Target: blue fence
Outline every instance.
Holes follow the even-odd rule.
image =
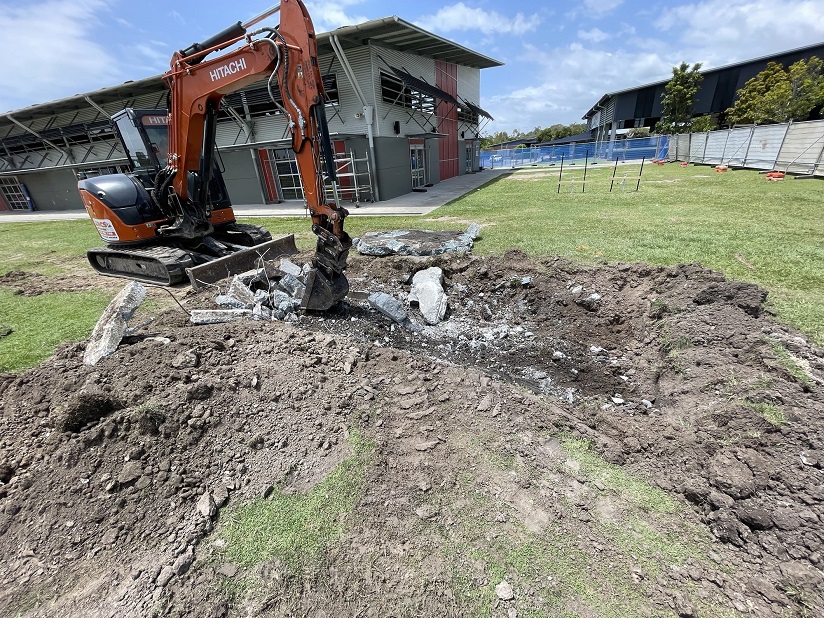
[[[486,168],[513,167],[560,164],[563,157],[564,164],[582,164],[587,160],[591,163],[601,161],[609,162],[648,159],[663,159],[668,156],[669,144],[669,136],[655,136],[651,137],[622,140],[611,142],[595,142],[548,146],[538,146],[499,150],[482,150],[480,156],[480,166]]]

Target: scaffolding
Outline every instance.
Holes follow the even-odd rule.
[[[368,157],[357,158],[351,149],[348,153],[336,153],[334,158],[337,178],[337,198],[349,201],[359,208],[361,202],[374,202],[370,165]],[[333,186],[327,186],[327,197],[332,200],[336,199]]]

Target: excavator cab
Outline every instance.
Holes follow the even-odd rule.
[[[168,145],[169,141],[168,128],[168,112],[164,109],[137,109],[127,108],[111,116],[113,125],[131,165],[134,175],[147,190],[152,190],[158,172],[168,164]],[[216,155],[209,185],[208,200],[214,210],[230,208],[231,204],[220,166],[220,157]],[[194,191],[197,185],[196,175],[190,173],[189,181],[190,191]]]

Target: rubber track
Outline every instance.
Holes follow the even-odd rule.
[[[189,252],[177,248],[162,246],[134,248],[99,247],[89,250],[87,256],[91,265],[98,273],[109,276],[121,277],[159,285],[169,286],[189,281],[185,269],[194,266],[195,262]]]

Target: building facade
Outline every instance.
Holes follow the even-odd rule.
[[[662,112],[661,98],[669,79],[651,84],[605,94],[583,117],[592,136],[598,141],[614,140],[631,129],[644,127],[653,128],[660,119]],[[700,72],[703,78],[696,96],[694,111],[695,116],[711,115],[722,124],[724,112],[733,105],[738,90],[744,87],[747,81],[765,69],[769,62],[779,63],[786,69],[795,62],[815,56],[824,59],[824,44],[818,44]]]
[[[397,17],[388,17],[318,35],[318,59],[328,100],[326,108],[339,180],[338,195],[342,202],[384,201],[455,176],[476,171],[479,166],[480,130],[489,115],[479,106],[481,69],[501,66],[499,62],[415,26]],[[76,187],[78,177],[129,171],[128,161],[112,129],[110,117],[123,108],[150,109],[166,107],[167,93],[161,75],[0,114],[0,210],[59,210],[83,208]],[[272,204],[304,197],[284,118],[272,101],[264,80],[223,99],[217,133],[217,144],[229,193],[234,204]]]

